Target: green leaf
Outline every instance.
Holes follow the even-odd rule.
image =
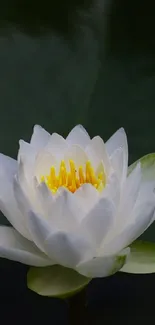
[[[155,243],[142,241],[140,240],[136,240],[138,241],[133,242],[131,246],[130,245],[131,252],[126,263],[120,271],[122,272],[131,273],[143,274],[150,273],[154,273],[155,271]]]
[[[138,163],[139,161],[141,164],[142,170],[144,179],[147,178],[147,180],[154,180],[155,178],[155,153],[151,153],[151,154],[146,155],[141,158],[135,162],[133,164],[129,166],[128,171],[128,176],[131,173]]]
[[[90,278],[85,277],[73,270],[68,268],[63,267],[58,265],[53,265],[55,266],[45,267],[31,267],[28,272],[27,277],[27,282],[28,288],[43,296],[56,297],[63,298],[63,299],[68,297],[74,295],[83,289],[91,280]]]
[[[130,256],[129,251],[130,251],[128,247],[127,249],[124,250],[126,250],[126,254],[119,255],[116,257],[116,261],[110,273],[109,272],[109,276],[113,275],[119,271],[121,267],[125,265],[125,264],[127,260],[129,254]]]

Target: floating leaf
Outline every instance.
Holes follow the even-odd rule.
[[[75,294],[82,290],[91,280],[91,279],[83,276],[71,269],[63,267],[58,265],[53,265],[55,266],[45,267],[31,267],[28,272],[27,277],[27,282],[28,288],[34,291],[40,295],[45,296],[53,297],[66,298]]]
[[[140,274],[153,273],[155,272],[155,243],[138,240],[137,239],[130,247],[131,251],[127,261],[126,263],[120,271],[122,272],[131,273],[136,273]]]

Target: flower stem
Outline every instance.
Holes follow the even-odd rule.
[[[69,324],[72,325],[81,325],[85,323],[86,325],[87,309],[86,293],[86,289],[83,290],[75,296],[74,296],[67,301],[68,302],[69,312]]]

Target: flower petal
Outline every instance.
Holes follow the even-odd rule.
[[[50,134],[40,126],[39,125],[35,125],[33,131],[33,132],[30,143],[31,145],[32,146],[38,150],[43,149],[47,143],[50,137]]]
[[[7,258],[11,260],[17,261],[28,265],[35,266],[43,266],[52,265],[55,263],[47,257],[47,256],[40,252],[34,244],[23,237],[14,229],[10,227],[1,226],[0,229],[0,257]]]
[[[108,179],[108,182],[103,190],[100,194],[100,197],[110,198],[116,207],[118,207],[120,202],[120,198],[121,192],[120,183],[117,176],[115,172],[111,174]]]
[[[34,213],[33,211],[29,211],[28,223],[29,225],[29,230],[33,239],[33,240],[36,245],[41,251],[45,253],[44,243],[45,241],[52,231],[52,228],[51,228],[49,223],[43,217],[38,214]]]
[[[79,214],[79,220],[82,220],[85,215],[87,215],[95,205],[99,199],[100,198],[99,193],[96,189],[95,187],[90,184],[86,183],[88,184],[83,184],[74,194],[83,212],[84,213]]]
[[[45,150],[43,150],[39,152],[39,153],[36,157],[34,169],[34,175],[37,179],[39,183],[41,180],[41,176],[44,176],[49,175],[51,167],[54,166],[56,168],[56,172],[58,172],[58,164],[56,158],[49,152]]]
[[[0,155],[0,178],[8,176],[8,177],[12,179],[15,174],[16,174],[17,170],[17,161],[5,155],[1,154]]]
[[[40,209],[41,214],[47,219],[48,219],[50,214],[52,210],[52,204],[53,204],[55,199],[54,196],[47,186],[44,182],[40,183],[39,184],[35,178],[34,180],[34,184],[35,188],[36,198],[38,205]],[[38,210],[39,212],[39,209]]]
[[[68,233],[61,231],[57,231],[49,236],[46,240],[45,242],[45,246],[47,254],[49,257],[57,261],[58,262],[56,263],[66,267],[76,268],[74,267],[83,260],[92,259],[95,253],[95,250],[91,242],[86,238],[74,232]]]
[[[76,228],[80,222],[81,218],[82,215],[83,217],[84,212],[81,207],[80,204],[75,195],[66,189],[62,187],[58,189],[57,193],[53,194],[52,193],[48,188],[45,183],[41,183],[41,184],[35,186],[36,193],[36,197],[40,210],[36,207],[34,207],[34,211],[39,213],[53,226],[59,229],[60,230],[65,230],[67,231],[72,230]]]
[[[68,146],[67,142],[66,141],[63,137],[56,133],[53,133],[50,137],[48,142],[45,148],[45,150],[49,152],[54,156],[55,156],[58,161],[62,160],[65,152],[67,150]]]
[[[60,231],[51,225],[40,216],[31,211],[30,214],[30,230],[32,234],[35,244],[53,260],[56,260],[57,264],[59,264],[68,267],[73,267],[82,260],[86,258],[93,257],[93,253],[95,255],[94,248],[88,238],[84,238],[81,235],[74,232],[68,232]]]
[[[128,146],[126,134],[123,128],[120,128],[106,143],[106,149],[109,156],[109,157],[113,157],[112,156],[116,150],[120,150],[120,148],[122,149],[122,153],[120,151],[120,155],[119,160],[122,160],[122,180],[124,180],[126,178],[128,165]],[[121,154],[122,156],[122,158],[121,159]],[[114,155],[113,158],[114,160]],[[115,158],[116,160],[116,157]]]
[[[124,186],[121,200],[121,204],[118,221],[119,223],[119,218],[123,219],[127,222],[131,220],[130,217],[131,214],[135,204],[137,200],[140,189],[142,177],[141,168],[140,162],[133,171],[128,177]]]
[[[86,162],[88,161],[88,157],[85,152],[80,146],[76,145],[72,145],[65,154],[64,156],[64,160],[66,164],[68,170],[70,168],[69,165],[69,160],[73,160],[75,163],[76,168],[79,168],[81,165],[85,170]]]
[[[152,177],[150,180],[150,170],[147,174],[147,168],[150,169],[151,167],[147,166],[147,161],[145,166],[142,165],[140,170],[140,163],[138,163],[134,169],[130,173],[127,180],[126,188],[124,192],[125,197],[123,197],[122,201],[124,208],[120,214],[121,218],[117,224],[117,228],[111,233],[110,233],[108,238],[106,238],[106,242],[103,242],[103,247],[105,253],[105,250],[107,254],[115,252],[121,249],[131,243],[143,233],[153,221],[155,217],[155,212],[154,214],[155,206],[155,195],[154,191],[155,185],[155,181]],[[143,176],[143,167],[145,172],[145,177],[143,177],[141,183],[141,176]],[[154,164],[151,164],[153,169],[154,169]],[[130,211],[128,215],[128,210]],[[151,173],[153,174],[153,170]]]
[[[116,255],[112,255],[100,257],[96,257],[88,261],[81,263],[78,265],[77,265],[76,269],[79,273],[88,277],[94,278],[97,277],[104,277],[109,276],[115,273],[121,269],[126,262],[130,250],[128,247],[121,252]]]
[[[33,164],[35,160],[35,158],[37,151],[33,146],[23,140],[20,140],[19,143],[18,160],[19,162],[22,157],[23,161],[25,159],[29,164]]]
[[[131,222],[130,222],[119,232],[117,234],[111,241],[103,243],[103,248],[102,252],[104,252],[104,254],[114,254],[116,253],[125,247],[126,247],[141,235],[148,227],[154,220],[155,214],[155,206],[154,202],[148,200],[147,202],[142,202],[135,207],[131,216]]]
[[[34,242],[38,247],[41,251],[45,252],[43,243],[44,241],[44,237],[48,236],[50,230],[50,226],[47,221],[47,216],[41,215],[41,217],[38,217],[39,213],[40,213],[39,208],[40,210],[40,203],[39,201],[37,206],[36,202],[34,202],[30,201],[28,196],[25,194],[20,185],[20,184],[16,178],[14,180],[14,191],[16,200],[19,208],[21,212],[25,219],[26,225],[29,230],[30,235]],[[33,212],[31,213],[34,209],[35,213],[36,214],[34,214],[37,219],[37,221],[35,225],[34,226],[33,219]],[[45,232],[47,232],[47,235],[45,235]],[[39,222],[39,227],[38,225]]]
[[[121,185],[121,187],[127,175],[125,173],[124,169],[128,170],[127,169],[127,166],[124,166],[124,156],[123,149],[121,148],[117,149],[113,152],[113,153],[110,159],[111,164],[113,169],[116,174],[118,179],[119,179]]]
[[[30,196],[29,193],[25,193],[22,188],[20,182],[19,182],[17,177],[15,177],[13,181],[13,184],[14,194],[18,207],[25,219],[25,223],[27,226],[27,220],[28,212],[32,209],[36,209],[37,211],[39,210],[38,203],[33,196]]]
[[[67,232],[74,231],[78,227],[79,221],[79,217],[81,209],[77,202],[73,194],[63,189],[53,202],[50,197],[46,199],[47,206],[45,207],[46,216],[35,214],[36,210],[32,212],[28,211],[29,217],[27,217],[29,221],[29,228],[33,239],[37,246],[43,251],[45,251],[44,242],[47,238],[49,236],[57,231],[63,231]],[[28,204],[24,206],[26,210],[26,207]]]
[[[116,149],[122,148],[127,157],[128,155],[128,147],[126,134],[123,128],[121,128],[115,132],[106,143],[106,149],[108,153],[109,156],[111,156]]]
[[[69,134],[66,139],[66,140],[69,145],[78,145],[83,148],[87,148],[86,147],[89,143],[90,142],[90,138],[87,132],[82,125],[78,125],[74,127]]]
[[[49,202],[48,207],[49,205],[48,215],[48,219],[49,223],[58,229],[64,231],[72,231],[77,228],[80,221],[81,215],[83,212],[80,206],[80,205],[73,194],[67,190],[63,188],[59,190],[59,191],[54,202],[49,198]]]
[[[133,214],[133,209],[137,199],[140,188],[141,180],[141,171],[140,164],[139,164],[134,171],[134,173],[129,176],[125,185],[123,189],[123,193],[121,199],[117,212],[114,225],[110,230],[107,237],[106,236],[105,241],[103,240],[102,246],[106,249],[108,250],[108,255],[109,253],[108,243],[116,237],[121,235],[120,234],[128,225],[129,224],[134,223],[134,217],[136,217],[137,216]]]
[[[2,212],[13,226],[15,228],[25,237],[29,239],[31,239],[31,237],[26,226],[25,222],[24,217],[18,208],[14,195],[13,186],[13,180],[15,175],[17,171],[17,162],[14,160],[4,155],[0,154],[0,209]]]
[[[110,163],[109,158],[106,151],[106,147],[101,137],[97,136],[93,138],[90,143],[86,148],[86,152],[90,161],[91,161],[93,167],[96,169],[100,162],[102,161],[105,171],[106,174],[109,174],[110,170]]]
[[[104,238],[112,225],[113,225],[115,214],[115,208],[113,204],[110,200],[105,198],[101,198],[98,202],[83,220],[81,224],[81,227],[82,231],[84,230],[89,233],[89,236],[92,236],[93,243],[94,241],[95,243],[98,248],[101,242]]]

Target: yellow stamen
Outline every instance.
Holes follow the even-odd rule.
[[[41,182],[45,182],[49,189],[54,193],[56,193],[59,188],[60,187],[64,187],[66,188],[73,193],[81,186],[86,183],[89,183],[93,185],[96,189],[100,191],[105,187],[106,181],[106,177],[105,172],[103,166],[96,174],[92,166],[90,161],[86,161],[85,169],[81,166],[77,169],[73,160],[69,160],[69,166],[70,170],[68,172],[65,163],[62,159],[59,170],[58,175],[56,175],[56,171],[54,166],[52,166],[50,170],[50,174],[46,176],[41,176],[40,179]]]
[[[54,166],[52,166],[50,172],[50,177],[49,178],[51,182],[50,183],[52,188],[56,186],[57,185],[56,178],[55,170]]]
[[[83,173],[83,169],[81,165],[79,168],[79,180],[81,184],[84,184],[85,182],[85,178]]]

